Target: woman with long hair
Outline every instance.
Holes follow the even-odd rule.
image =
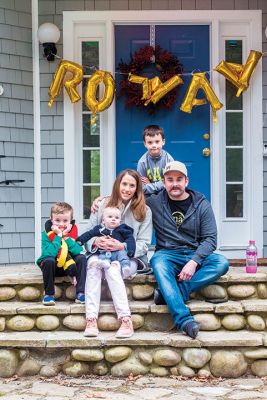
[[[113,185],[113,189],[110,197],[102,199],[97,211],[91,214],[87,229],[90,230],[96,225],[101,224],[103,211],[106,207],[116,207],[120,209],[121,213],[121,222],[129,226],[133,229],[133,233],[136,243],[136,249],[135,256],[146,263],[148,247],[151,242],[152,232],[152,219],[151,210],[146,206],[141,179],[139,175],[135,170],[128,169],[121,172],[117,177]],[[121,326],[116,334],[116,338],[123,338],[132,336],[133,332],[133,328],[127,295],[125,285],[122,278],[120,264],[114,261],[108,269],[99,269],[94,263],[90,264],[90,259],[89,257],[87,272],[85,295],[86,311],[86,328],[84,334],[86,336],[98,336],[98,331],[97,322],[100,304],[101,287],[102,271],[105,276],[111,293],[114,305],[118,318],[121,322]],[[86,245],[87,250],[92,254],[99,249],[112,252],[112,251],[125,250],[125,244],[109,236],[101,236],[90,239]],[[137,270],[137,263],[133,258],[132,262],[133,272]]]

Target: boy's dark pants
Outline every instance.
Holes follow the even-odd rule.
[[[57,262],[55,258],[51,257],[45,257],[40,266],[43,274],[44,288],[46,295],[54,295],[54,282],[56,276],[67,276],[76,277],[77,282],[76,289],[76,293],[83,292],[85,291],[86,270],[87,266],[87,262],[86,257],[82,254],[72,257],[76,264],[71,265],[65,270],[57,266]]]

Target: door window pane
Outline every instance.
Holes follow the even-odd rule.
[[[226,209],[227,209],[226,217],[238,218],[243,217],[243,185],[241,184],[227,184],[226,187],[226,199],[227,205]]]
[[[83,79],[82,84],[82,110],[87,112],[90,111],[87,106],[85,102],[85,96],[86,90],[90,77],[87,77]],[[98,85],[96,92],[96,99],[99,100],[100,96],[99,92],[100,92],[101,85]]]
[[[229,146],[242,146],[243,144],[243,113],[233,113],[227,112],[226,115],[226,145]]]
[[[83,147],[99,147],[100,145],[100,122],[99,115],[98,113],[95,117],[95,122],[92,126],[91,121],[91,114],[83,114]]]
[[[100,181],[100,151],[98,150],[84,150],[83,153],[83,182],[86,183],[99,183]]]
[[[243,149],[228,149],[230,148],[226,149],[226,181],[229,182],[234,182],[238,181],[239,182],[243,180]]]
[[[233,84],[228,81],[226,81],[226,110],[241,110],[243,105],[242,100],[242,94],[238,97],[236,97],[237,90],[238,90]]]
[[[240,40],[226,40],[225,47],[225,61],[233,63],[242,64],[242,41]],[[226,109],[237,110],[241,110],[242,108],[242,95],[239,96],[241,97],[236,97],[236,95],[238,88],[236,88],[233,84],[226,80]]]
[[[226,217],[237,218],[243,217],[244,212],[243,207],[243,168],[244,162],[243,157],[243,146],[244,142],[243,135],[243,108],[242,93],[239,98],[236,95],[238,88],[226,80],[225,90],[226,106],[226,124],[225,141],[226,145],[225,149],[226,155],[226,172],[225,193],[226,205],[225,203]],[[225,41],[225,60],[230,63],[242,64],[242,40],[231,39]]]
[[[91,75],[100,67],[99,50],[99,42],[96,40],[86,40],[81,43],[82,63],[84,70],[84,78],[82,84],[82,141],[81,139],[82,147],[81,151],[83,164],[82,166],[83,172],[82,196],[83,202],[81,212],[84,219],[90,218],[90,208],[93,200],[100,195],[100,116],[98,113],[95,117],[95,123],[91,125],[91,113],[84,101],[86,88]]]
[[[84,68],[84,74],[86,75],[90,75],[95,71],[93,70],[99,69],[99,43],[96,41],[86,41],[82,42],[82,61]]]
[[[83,189],[83,205],[84,203],[83,210],[83,217],[84,219],[88,219],[90,216],[91,210],[91,205],[94,199],[100,195],[100,187],[98,186],[84,186]]]

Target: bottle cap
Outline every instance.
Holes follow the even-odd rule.
[[[249,240],[249,244],[255,244],[255,240]]]

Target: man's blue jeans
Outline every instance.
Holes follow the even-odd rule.
[[[189,321],[193,319],[188,308],[184,305],[189,299],[190,293],[197,291],[209,284],[214,282],[228,271],[229,265],[228,260],[222,255],[214,253],[205,258],[201,265],[197,267],[197,269],[191,280],[185,281],[179,281],[177,277],[181,270],[188,261],[191,260],[195,252],[192,250],[159,250],[154,255],[150,261],[159,288],[167,304],[175,324],[179,329],[183,330],[184,325]]]

